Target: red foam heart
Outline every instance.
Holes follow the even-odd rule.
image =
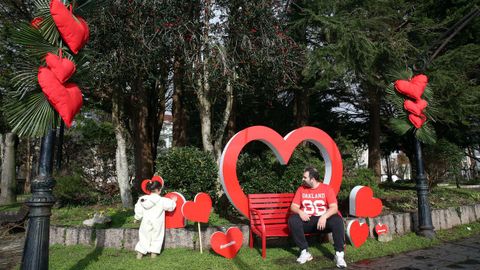
[[[323,183],[330,185],[336,194],[339,192],[342,180],[342,174],[343,170],[341,156],[337,146],[331,137],[326,133],[318,128],[306,126],[295,130],[291,132],[283,138],[275,131],[267,127],[261,126],[254,126],[245,129],[239,132],[232,137],[225,147],[220,160],[220,179],[224,190],[231,202],[241,214],[248,218],[249,216],[248,200],[239,183],[236,170],[237,166],[238,157],[244,146],[253,141],[258,140],[268,145],[275,154],[280,163],[284,165],[287,164],[296,147],[303,141],[308,141],[314,144],[320,151],[322,156],[325,161],[325,174]]]
[[[74,63],[72,61],[67,58],[63,58],[61,57],[51,53],[47,53],[47,55],[45,58],[46,63],[50,70],[54,73],[57,78],[62,84],[68,80],[75,72],[76,71],[76,67]]]
[[[414,99],[415,100],[419,100],[421,97],[427,85],[428,81],[428,77],[422,74],[418,74],[420,75],[415,76],[410,80],[409,81],[403,80],[397,80],[394,85],[395,85],[396,90],[402,94]]]
[[[210,197],[207,193],[198,193],[195,197],[193,202],[189,201],[185,202],[182,207],[182,212],[185,217],[190,220],[196,222],[201,222],[206,223],[208,222],[212,205],[212,201]]]
[[[405,110],[418,116],[419,115],[421,115],[423,111],[427,106],[428,105],[427,101],[423,100],[424,99],[420,99],[415,101],[409,100],[405,100],[404,102],[404,106]]]
[[[212,234],[210,240],[210,244],[213,250],[218,254],[224,257],[229,259],[234,258],[240,249],[242,245],[243,241],[243,235],[240,229],[236,227],[230,227],[226,233],[220,232],[216,232]]]
[[[58,80],[53,72],[48,67],[40,67],[38,74],[38,81],[44,94],[45,94],[49,102],[60,115],[67,127],[71,126],[74,116],[79,112],[83,102],[82,97],[82,93],[76,84],[68,83],[64,85]]]
[[[383,205],[381,200],[373,197],[373,192],[370,187],[360,186],[356,186],[350,193],[349,199],[350,207],[350,214],[357,217],[369,217],[373,218],[381,214]]]
[[[152,179],[144,179],[141,184],[141,188],[144,193],[148,195],[152,193],[147,189],[147,184],[151,181],[159,182],[163,188],[164,184],[164,181],[162,177],[158,176],[153,176]]]
[[[363,245],[367,239],[369,234],[369,228],[367,224],[365,223],[359,224],[361,223],[357,220],[354,220],[350,221],[347,227],[347,235],[349,239],[353,246],[357,248]]]
[[[409,117],[408,115],[409,120],[417,129],[421,128],[421,127],[426,121],[426,117],[423,113],[419,115],[418,116],[414,114],[409,114]]]
[[[186,200],[185,199],[183,195],[177,192],[169,192],[171,193],[167,193],[164,197],[172,199],[174,197],[178,198],[177,199],[176,204],[176,209],[175,207],[174,211],[170,211],[165,213],[165,224],[167,229],[174,228],[184,228],[186,224],[186,222],[185,218],[182,213],[181,209]]]
[[[62,38],[75,55],[85,45],[88,40],[89,36],[89,29],[85,21],[81,17],[77,17],[70,11],[67,8],[63,3],[58,0],[52,0],[50,4],[50,12],[53,19]]]
[[[383,224],[379,223],[375,226],[375,231],[377,235],[387,234],[388,232],[388,228],[387,224]]]

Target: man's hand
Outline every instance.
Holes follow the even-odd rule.
[[[303,211],[299,211],[299,215],[302,221],[303,220],[305,222],[309,221],[310,220],[310,216]]]
[[[175,203],[177,201],[177,197],[175,196],[171,198]]]
[[[328,219],[323,216],[321,216],[318,221],[317,224],[317,228],[318,230],[322,230],[325,229],[326,225],[326,220]]]

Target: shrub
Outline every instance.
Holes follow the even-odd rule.
[[[66,205],[85,205],[95,203],[100,194],[84,180],[82,175],[78,173],[74,173],[73,175],[61,175],[55,177],[56,183],[53,192],[58,202],[61,206]]]
[[[461,161],[464,155],[462,150],[456,145],[444,139],[439,139],[436,144],[426,146],[424,153],[425,169],[428,174],[428,178],[429,186],[432,187],[438,183],[445,180],[454,179],[460,175],[461,167]]]
[[[363,186],[367,186],[371,188],[374,193],[374,197],[380,197],[382,191],[379,187],[374,173],[371,169],[363,168],[354,168],[348,176],[344,176],[342,182],[341,188],[337,198],[340,200],[348,200],[350,192],[354,187],[359,185]]]
[[[187,200],[192,200],[197,193],[202,192],[208,193],[212,198],[216,202],[217,193],[216,195],[217,187],[218,171],[215,160],[211,154],[206,153],[195,147],[180,147],[173,148],[166,152],[159,155],[157,161],[157,173],[165,180],[165,192],[175,191],[182,193]]]

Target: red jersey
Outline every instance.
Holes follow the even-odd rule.
[[[320,183],[318,187],[314,189],[305,187],[303,185],[298,188],[296,192],[292,202],[300,206],[300,209],[310,216],[321,216],[328,210],[328,206],[333,203],[337,203],[337,199],[335,194],[332,188],[328,185]]]

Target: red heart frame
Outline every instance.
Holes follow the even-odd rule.
[[[369,235],[369,228],[367,223],[361,223],[357,220],[352,220],[348,223],[347,230],[347,236],[354,247],[358,248],[359,247],[363,245],[367,239]]]
[[[183,205],[186,201],[186,200],[182,194],[177,192],[171,192],[166,194],[165,195],[164,197],[171,199],[174,197],[178,198],[177,199],[176,204],[174,211],[167,211],[165,214],[165,226],[167,229],[174,228],[184,228],[186,224],[186,220],[181,211]]]
[[[230,259],[234,258],[242,246],[243,240],[243,234],[239,228],[235,227],[230,227],[225,233],[218,231],[212,234],[210,238],[210,244],[213,250],[218,254],[226,258]]]
[[[318,128],[306,126],[292,131],[283,138],[275,131],[264,126],[252,126],[239,132],[232,137],[225,147],[220,160],[220,179],[224,190],[227,196],[239,212],[248,218],[248,200],[239,183],[236,171],[238,158],[240,153],[246,144],[253,141],[258,140],[268,145],[282,165],[286,165],[297,146],[304,141],[308,141],[314,144],[320,151],[325,162],[325,174],[323,183],[330,185],[337,195],[341,187],[343,169],[341,156],[337,146],[331,137],[326,133]]]
[[[155,181],[161,183],[162,187],[164,186],[164,181],[162,177],[158,176],[154,176],[150,179],[144,179],[141,184],[141,188],[144,193],[148,195],[152,193],[146,189],[146,187],[149,181]]]

